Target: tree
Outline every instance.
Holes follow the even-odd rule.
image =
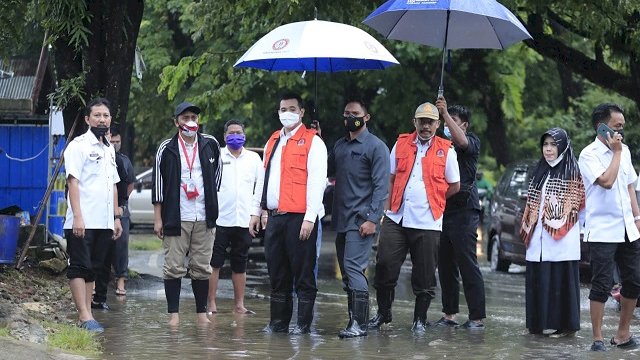
[[[112,103],[112,122],[121,126],[125,139],[129,92],[135,48],[144,5],[142,0],[87,0],[29,1],[11,0],[1,5],[2,20],[15,25],[13,29],[36,30],[41,39],[47,34],[46,42],[52,45],[53,62],[59,87],[53,97],[55,104],[64,108],[65,132],[72,137],[86,130],[86,124],[80,120],[74,134],[69,133],[75,118],[81,119],[82,108],[88,99],[98,96],[107,97]],[[20,44],[23,40],[32,38],[33,31],[20,32],[5,28],[0,34],[3,45],[0,49],[9,48],[11,43]]]

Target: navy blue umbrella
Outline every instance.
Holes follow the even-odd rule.
[[[468,49],[476,48],[503,49],[519,41],[532,38],[522,23],[516,18],[514,14],[501,4],[494,0],[389,0],[368,16],[363,23],[378,31],[386,38],[413,42],[443,49],[442,60],[442,67],[439,91],[439,97],[443,92],[443,81],[445,57],[446,50],[463,48]]]

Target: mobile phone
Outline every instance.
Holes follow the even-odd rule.
[[[613,137],[614,133],[614,131],[605,124],[604,123],[600,123],[597,129],[597,135],[598,135],[602,137],[606,140],[607,138],[607,133],[610,134],[611,137]]]

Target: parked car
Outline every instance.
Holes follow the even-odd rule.
[[[538,160],[521,160],[508,165],[504,173],[499,180],[491,201],[489,225],[487,232],[487,257],[491,266],[491,270],[504,272],[508,271],[510,264],[526,265],[526,248],[519,234],[523,214],[526,203],[528,185]],[[589,259],[588,244],[581,241],[581,255],[580,266],[582,270],[589,270]]]
[[[150,168],[136,176],[136,180],[134,185],[134,189],[130,195],[129,200],[129,206],[131,227],[142,225],[149,226],[153,226],[154,220],[154,216],[153,205],[151,201],[152,177],[152,168]]]

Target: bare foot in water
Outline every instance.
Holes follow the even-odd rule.
[[[240,306],[235,306],[233,312],[236,314],[247,315],[254,314],[256,313],[252,311],[245,308],[244,305],[238,305]]]
[[[168,321],[169,326],[173,327],[177,327],[179,323],[179,314],[177,313],[171,313],[170,316],[169,323]]]
[[[205,326],[210,324],[212,322],[207,318],[207,314],[205,313],[198,313],[197,316],[197,325],[201,326]]]

